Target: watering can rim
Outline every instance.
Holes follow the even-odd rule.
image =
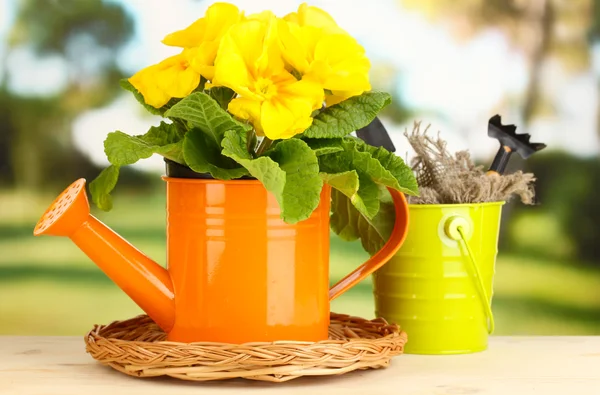
[[[507,201],[498,201],[494,202],[470,203],[445,204],[408,204],[408,207],[412,209],[414,208],[416,209],[449,208],[472,207],[479,207],[500,206],[504,205]]]
[[[169,182],[192,183],[215,184],[261,184],[261,181],[254,179],[237,179],[227,180],[211,179],[207,178],[205,179],[197,178],[193,178],[171,177],[162,175],[161,178],[165,181]]]

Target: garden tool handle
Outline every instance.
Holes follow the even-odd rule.
[[[463,244],[468,253],[470,266],[475,278],[475,285],[483,308],[486,316],[488,334],[492,334],[495,329],[495,323],[488,296],[478,267],[473,253],[467,241],[465,228],[468,227],[468,222],[463,218],[459,216],[456,216],[449,219],[446,224],[446,234],[452,239]]]
[[[490,167],[486,173],[488,175],[502,175],[505,171],[510,158],[513,151],[509,146],[502,145],[499,149]]]
[[[400,248],[406,238],[408,230],[409,214],[408,206],[406,198],[403,193],[391,188],[388,188],[394,203],[395,209],[395,221],[393,229],[388,240],[380,250],[368,260],[333,286],[329,291],[329,300],[333,300],[349,289],[363,280],[390,260]]]

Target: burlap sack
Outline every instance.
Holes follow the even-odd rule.
[[[447,151],[446,144],[439,136],[435,140],[427,135],[428,126],[422,133],[420,123],[415,122],[412,133],[405,132],[405,136],[415,151],[416,155],[411,162],[411,166],[415,172],[419,186],[420,197],[408,196],[409,204],[451,204],[508,201],[515,196],[519,196],[523,203],[529,205],[534,204],[534,193],[533,184],[535,179],[533,174],[520,171],[511,174],[499,175],[488,175],[482,166],[475,166],[468,151],[459,151],[453,156]]]

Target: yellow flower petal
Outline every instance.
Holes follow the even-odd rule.
[[[284,71],[284,63],[281,57],[281,54],[277,39],[277,19],[273,13],[268,12],[269,17],[263,20],[263,24],[265,27],[265,34],[262,48],[262,52],[256,61],[255,66],[256,75],[275,75]]]
[[[327,79],[332,73],[332,68],[326,61],[320,60],[314,60],[304,74],[304,78],[312,80],[317,82],[324,86]]]
[[[204,39],[207,40],[219,40],[227,31],[232,25],[239,22],[243,17],[243,13],[235,5],[227,3],[215,3],[207,9],[206,15],[207,27]]]
[[[214,70],[214,54],[216,55],[218,43],[210,42],[206,42],[197,47],[186,49],[186,56],[191,66],[198,74],[202,75],[205,79],[210,80],[213,78]]]
[[[242,44],[238,45],[239,39],[245,35],[259,41],[264,33],[260,30],[260,22],[242,22],[240,25],[236,25],[223,39],[215,61],[214,75],[212,81],[213,86],[225,86],[230,88],[240,94],[250,94],[251,79],[252,77],[248,65],[254,63],[253,54],[245,50]]]
[[[261,122],[265,135],[272,139],[284,139],[292,137],[297,134],[304,132],[312,123],[311,115],[314,110],[321,107],[323,102],[323,91],[319,85],[311,81],[304,81],[286,80],[286,82],[278,84],[278,95],[264,102],[261,113]]]
[[[141,93],[144,98],[145,103],[154,107],[159,108],[165,105],[171,98],[171,97],[161,90],[160,90],[156,84],[154,76],[157,69],[157,65],[153,65],[141,70],[127,80]]]
[[[361,90],[359,91],[334,91],[333,90],[332,95],[326,95],[325,100],[327,108],[328,107],[339,103],[351,97],[357,96],[363,93],[365,91]]]
[[[324,85],[328,90],[335,91],[357,91],[361,93],[370,90],[371,86],[369,82],[368,75],[360,73],[341,74],[333,73],[325,81]]]
[[[331,90],[346,91],[365,91],[370,89],[369,76],[370,63],[365,54],[363,47],[358,44],[355,39],[347,35],[336,35],[329,35],[320,40],[315,49],[315,68],[311,71],[311,75],[316,74],[316,78],[323,83],[324,88]]]
[[[160,88],[164,90],[169,96],[177,98],[182,98],[188,95],[199,85],[200,79],[200,75],[190,68],[185,69],[171,68],[157,75],[157,82]]]
[[[280,19],[278,22],[278,37],[282,55],[285,61],[297,71],[303,74],[308,71],[310,64],[313,60],[313,56],[316,45],[319,39],[323,34],[321,30],[311,27],[301,27],[294,23],[290,23]]]
[[[228,107],[228,111],[235,116],[241,119],[250,121],[254,126],[257,132],[257,134],[262,135],[262,128],[260,123],[261,109],[261,101],[252,100],[247,98],[235,98],[229,103]]]
[[[231,27],[242,19],[243,15],[234,4],[222,3],[215,3],[208,8],[204,17],[199,19],[186,28],[170,34],[164,38],[163,43],[167,45],[182,47],[189,51],[193,51],[193,55],[190,63],[195,70],[207,79],[212,79],[214,72],[214,63],[221,40],[223,36]]]
[[[129,79],[132,84],[143,96],[146,103],[154,107],[159,108],[168,102],[172,97],[182,98],[188,95],[199,85],[201,75],[190,66],[188,49],[179,54],[169,57],[157,64],[148,67],[140,71]]]
[[[293,22],[301,26],[311,26],[324,29],[328,32],[333,33],[342,33],[343,31],[329,14],[323,10],[313,6],[308,6],[305,2],[299,6],[298,10],[285,16],[284,19],[290,22]]]
[[[239,10],[235,5],[227,3],[215,3],[208,8],[204,17],[197,20],[186,28],[167,35],[162,42],[166,45],[187,48],[198,46],[206,41],[212,41],[219,40],[230,27],[241,19],[242,15]]]
[[[265,23],[259,20],[247,20],[233,26],[223,38],[215,63],[214,77],[212,83],[216,85],[227,86],[242,95],[249,96],[255,95],[254,86],[259,76],[267,76],[276,75],[285,71],[284,67],[275,38],[274,23]]]
[[[306,101],[310,103],[310,114],[314,110],[321,108],[324,100],[324,92],[320,84],[309,80],[301,80],[281,87],[279,89],[285,101],[291,98],[301,98],[302,101]]]
[[[214,77],[214,73],[215,67],[213,66],[204,65],[200,64],[196,64],[192,63],[193,66],[196,71],[207,80],[212,80]]]
[[[365,56],[365,49],[352,37],[345,34],[332,34],[330,35],[326,35],[319,41],[315,47],[315,59],[323,60],[333,64],[348,61],[350,57],[353,58],[361,58]]]
[[[235,98],[230,102],[228,106],[228,110],[233,114],[241,119],[246,120],[252,121],[256,120],[260,118],[260,103],[261,102],[245,98]]]
[[[154,76],[157,86],[168,95],[172,97],[182,98],[190,94],[199,84],[200,80],[200,76],[195,70],[190,67],[189,54],[185,49],[182,53],[168,58],[159,63],[157,71]]]
[[[290,138],[297,134],[302,133],[312,122],[309,111],[307,116],[305,109],[310,107],[309,102],[294,101],[286,103],[288,106],[278,100],[264,102],[261,109],[261,123],[264,131],[264,135],[272,140],[279,139],[285,139]],[[289,107],[293,102],[293,106]]]
[[[244,18],[246,20],[258,20],[262,22],[269,22],[274,16],[273,12],[266,10],[268,11],[263,11],[259,13],[251,14]]]
[[[285,21],[282,25],[271,12],[251,16],[246,20],[231,27],[222,40],[215,62],[214,78],[210,84],[228,86],[241,96],[230,102],[228,110],[239,118],[250,120],[258,133],[273,139],[289,138],[304,131],[312,122],[311,114],[313,110],[321,107],[324,100],[324,91],[316,81],[308,79],[300,81],[286,70],[281,51],[281,42],[277,38],[280,33],[279,27],[286,28]],[[295,41],[294,35],[287,35],[292,46],[296,45],[299,51],[304,51],[303,42]],[[311,32],[303,39],[309,41]],[[300,61],[303,55],[295,57]]]
[[[191,48],[202,43],[205,30],[206,30],[206,22],[203,17],[185,29],[167,35],[162,41],[162,43],[169,46],[173,46],[185,48]]]
[[[298,71],[303,79],[310,80],[322,85],[323,89],[337,92],[334,97],[328,96],[326,101],[328,105],[362,93],[371,89],[369,78],[370,62],[366,56],[364,48],[352,37],[336,25],[330,15],[320,9],[303,4],[299,7],[298,12],[290,14],[284,18],[284,22],[279,22],[278,27],[280,46],[288,68]]]

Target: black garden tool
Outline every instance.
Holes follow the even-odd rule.
[[[387,131],[377,116],[370,124],[356,131],[357,137],[358,137],[368,144],[375,147],[382,147],[391,152],[395,152],[395,147]]]
[[[542,143],[532,143],[528,140],[532,137],[528,134],[516,134],[516,125],[502,125],[500,116],[496,115],[490,118],[488,126],[488,136],[497,139],[500,143],[500,147],[490,167],[487,172],[488,175],[500,175],[504,173],[510,157],[513,152],[517,152],[523,159],[526,159],[536,152],[541,150],[547,146]]]

